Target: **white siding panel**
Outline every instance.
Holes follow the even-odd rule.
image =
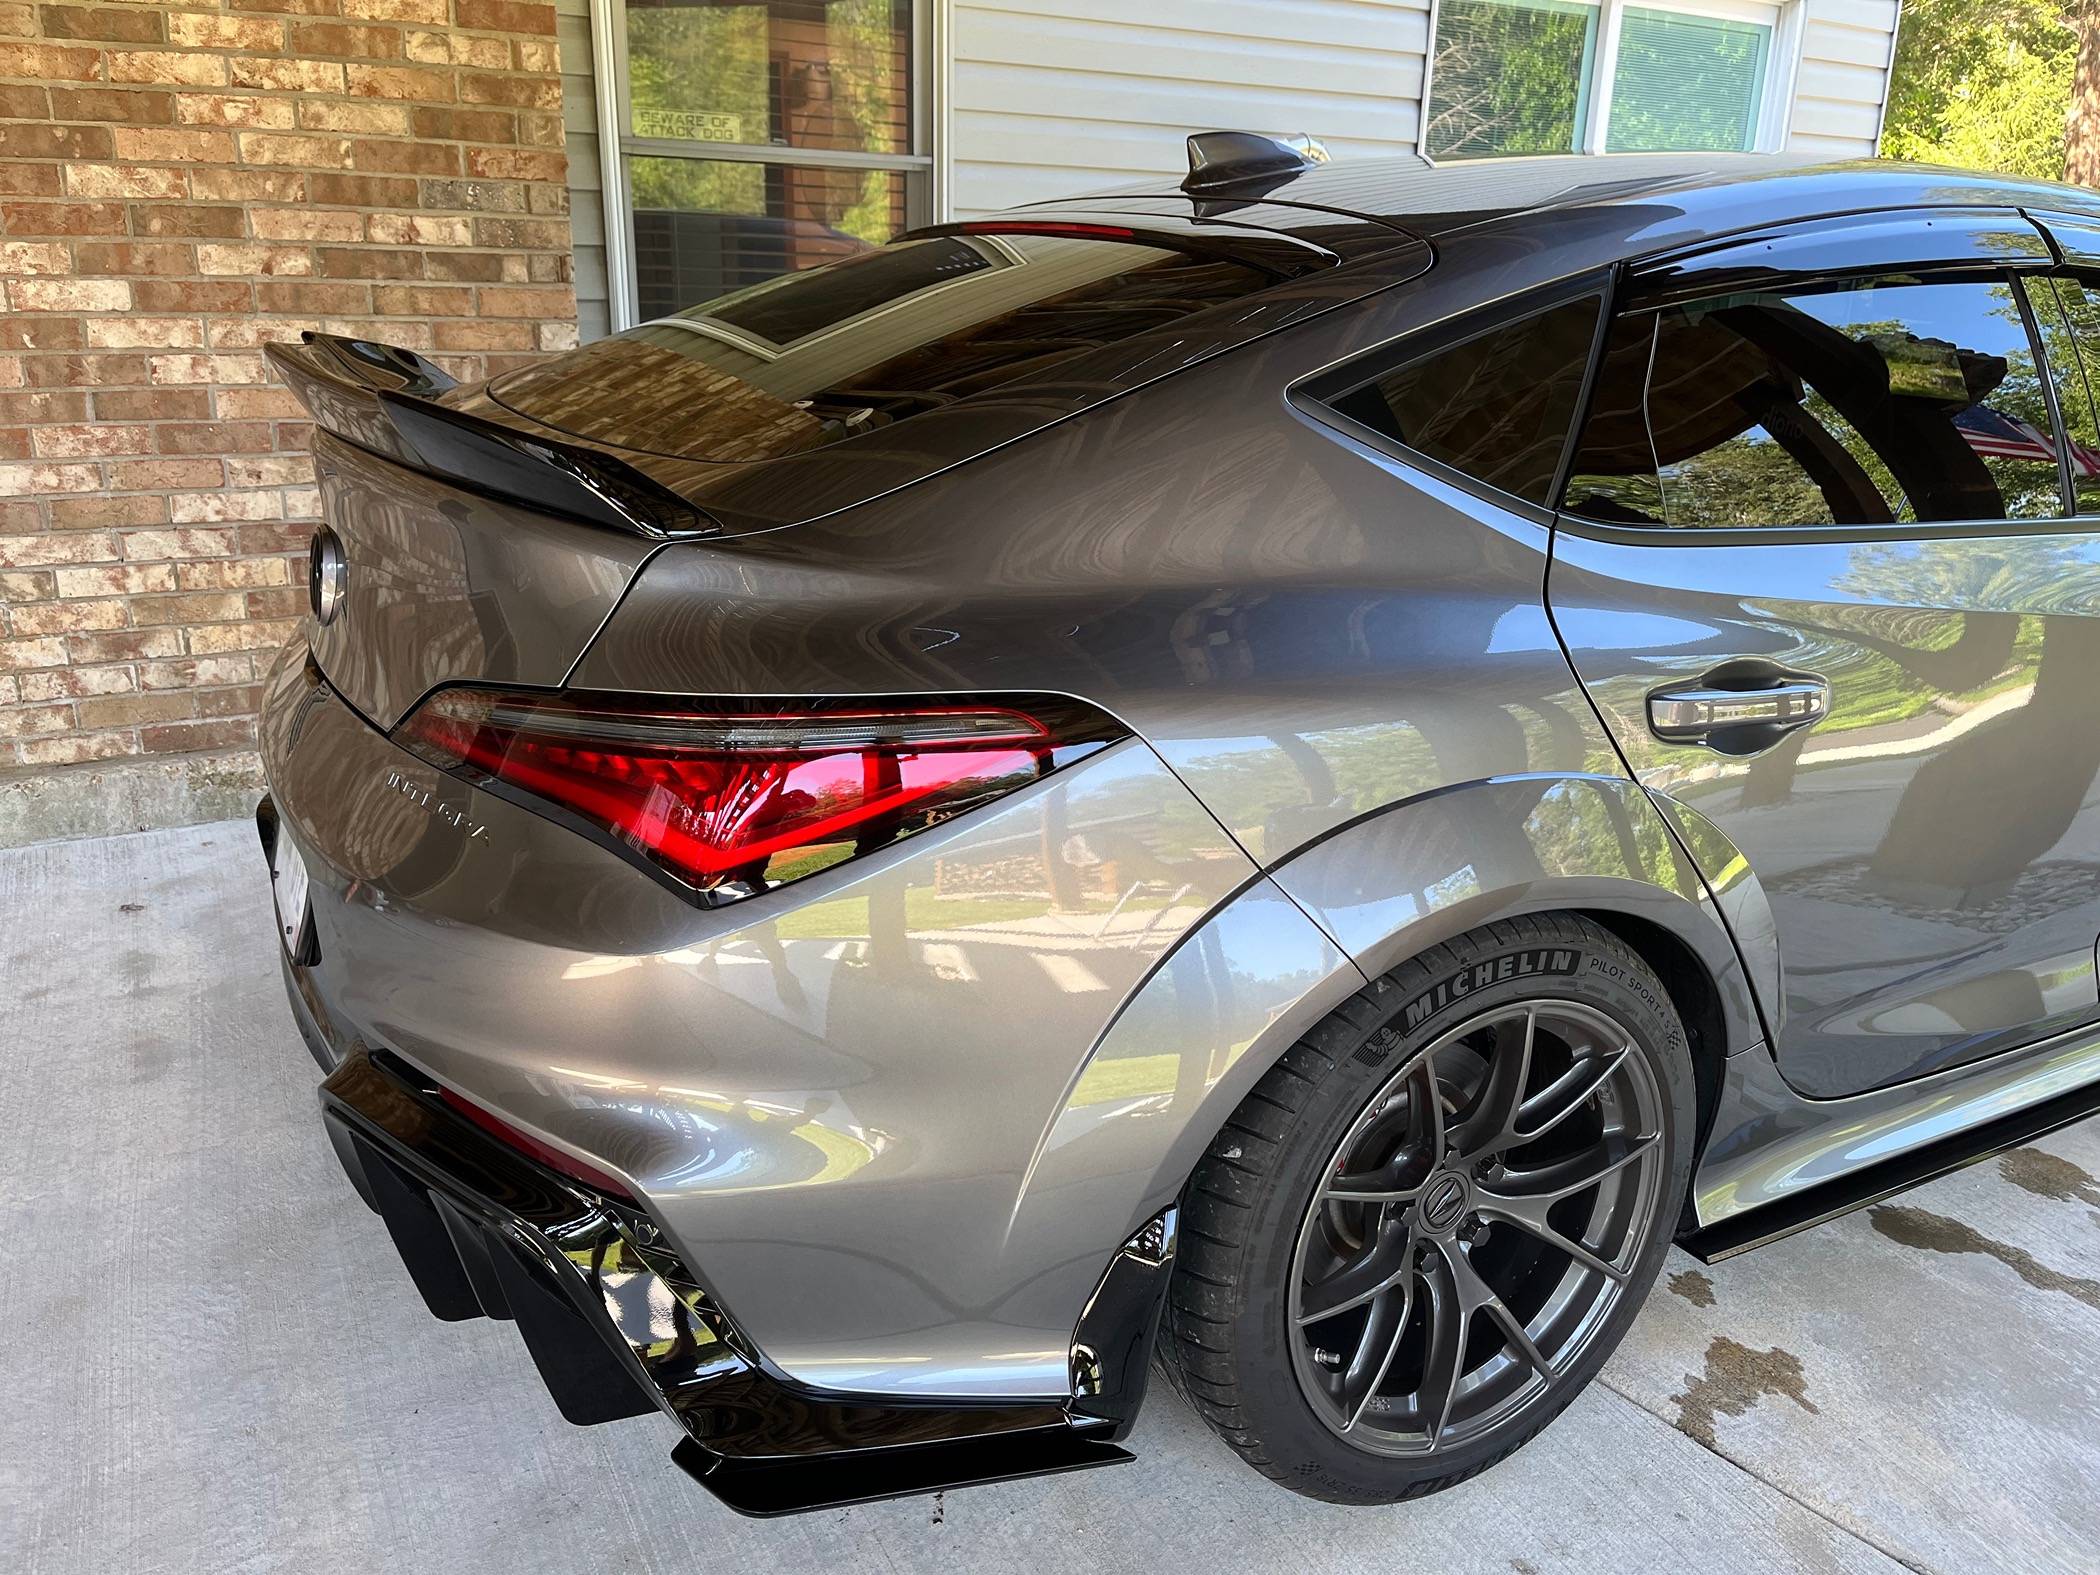
[[[563,110],[571,203],[572,251],[580,335],[585,341],[605,335],[609,327],[602,197],[602,171],[596,123],[596,104],[588,0],[555,0],[562,72]]]
[[[1875,152],[1892,38],[1898,19],[1897,0],[1797,0],[1803,7],[1801,56],[1796,81],[1789,147],[1839,156],[1867,156]]]
[[[953,45],[948,154],[952,166],[951,207],[958,216],[1182,171],[1188,132],[1220,126],[1315,135],[1339,157],[1413,151],[1428,39],[1427,0],[1158,0],[1142,9],[1112,0],[951,0]]]

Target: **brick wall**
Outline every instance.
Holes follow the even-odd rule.
[[[315,327],[417,348],[467,380],[576,341],[554,6],[511,0],[233,0],[225,6],[0,3],[0,508],[0,782],[77,762],[252,747],[258,676],[293,629],[304,598],[300,555],[316,505],[303,412],[267,370],[259,346]]]

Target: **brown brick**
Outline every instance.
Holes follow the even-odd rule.
[[[228,8],[235,11],[300,16],[334,16],[340,12],[339,0],[229,0]]]
[[[308,176],[296,171],[208,168],[192,171],[192,194],[199,200],[219,202],[300,202],[306,199]]]
[[[73,422],[86,420],[88,412],[88,395],[70,387],[35,392],[0,395],[0,423],[15,425]]]
[[[112,156],[112,135],[108,127],[55,124],[0,124],[0,159],[106,159]]]
[[[61,352],[77,350],[84,345],[84,330],[77,320],[46,318],[16,318],[0,313],[0,352],[12,351]],[[21,363],[25,368],[31,363],[26,360]]]
[[[409,317],[463,317],[472,314],[474,307],[474,292],[464,287],[397,285],[380,285],[373,288],[373,306],[381,314]]]
[[[0,43],[0,76],[51,82],[66,81],[95,81],[101,76],[102,52],[92,48],[65,47],[9,41]]]
[[[498,249],[568,249],[570,228],[558,220],[491,217],[471,220],[474,245]]]
[[[138,734],[143,752],[154,754],[233,749],[253,747],[256,737],[256,725],[252,719],[224,719],[180,722],[142,726]]]
[[[221,86],[227,82],[227,65],[224,57],[215,54],[112,50],[107,56],[109,80],[114,83],[128,82],[155,85]]]
[[[36,571],[13,571],[0,573],[0,602],[33,602],[53,599],[58,593],[56,574],[52,571],[40,570]]]
[[[94,318],[85,323],[89,346],[109,349],[178,347],[199,344],[202,338],[202,326],[192,318],[127,316],[112,318]]]
[[[227,313],[250,311],[253,305],[253,288],[247,281],[204,282],[151,280],[136,283],[134,293],[138,311],[155,313],[202,312]]]
[[[527,206],[525,188],[517,184],[469,180],[445,180],[433,179],[422,182],[421,206],[427,209],[524,212]]]
[[[18,535],[0,536],[0,568],[18,568],[90,563],[108,560],[112,555],[108,536],[96,533],[56,533],[41,535]]]
[[[31,701],[45,701],[130,692],[138,688],[132,667],[120,666],[72,667],[22,675],[18,680],[23,699]]]
[[[109,6],[47,5],[40,7],[43,34],[46,38],[96,40],[132,43],[157,43],[165,40],[167,33],[160,13]]]
[[[178,656],[182,654],[181,631],[167,628],[154,628],[74,636],[66,642],[73,665],[80,666]]]
[[[202,389],[170,388],[166,389],[98,390],[93,395],[93,414],[97,421],[203,420],[212,414],[209,394]]]
[[[286,98],[247,94],[185,93],[175,96],[176,116],[185,124],[239,128],[290,129],[296,122],[294,102]]]
[[[240,619],[246,615],[244,594],[236,592],[200,592],[134,598],[130,604],[137,624],[142,627],[167,624],[188,624],[222,622]]]
[[[258,307],[262,312],[310,315],[364,315],[371,311],[370,288],[363,284],[328,282],[303,283],[267,281],[257,284]]]
[[[54,114],[61,120],[93,120],[110,118],[92,113],[83,113],[71,108],[54,109],[57,93],[76,91],[68,89],[53,89],[49,96],[43,87],[26,84],[0,84],[0,118],[42,120]]]
[[[508,145],[516,141],[517,116],[507,110],[467,108],[442,105],[415,105],[410,108],[412,135],[425,139]]]
[[[325,173],[318,173],[309,177],[310,200],[316,204],[388,209],[414,208],[418,200],[417,182],[412,179]]]
[[[565,146],[565,130],[561,117],[557,115],[532,113],[521,113],[518,118],[517,142],[530,146],[559,149]]]
[[[140,750],[135,736],[128,733],[96,733],[41,739],[25,739],[16,747],[24,766],[47,766],[77,764],[136,755]]]
[[[518,108],[558,111],[561,106],[561,88],[558,78],[474,73],[469,72],[459,75],[458,97],[462,103],[503,105]]]
[[[292,389],[281,386],[265,386],[221,391],[217,397],[217,416],[227,420],[297,420],[304,416],[305,408]],[[266,514],[247,517],[274,517],[281,511],[272,506]]]
[[[105,529],[123,526],[148,525],[164,521],[167,516],[167,500],[161,496],[105,496],[85,498],[56,499],[51,503],[51,511],[54,525],[67,529]]]
[[[74,248],[75,267],[79,273],[132,276],[189,274],[196,271],[196,248],[179,242],[80,242]]]
[[[552,36],[556,30],[554,5],[525,3],[520,0],[455,0],[454,19],[458,27],[483,31]]]
[[[39,668],[59,667],[65,665],[67,657],[66,643],[62,638],[47,637],[21,640],[0,640],[0,672],[14,673]],[[4,552],[7,544],[0,541],[0,552]]]
[[[533,347],[534,339],[531,323],[470,320],[437,323],[434,328],[438,348],[453,351],[527,350]]]
[[[449,71],[429,70],[406,66],[386,66],[351,64],[345,68],[347,91],[352,95],[384,99],[390,101],[413,100],[443,102],[455,99],[455,74]]]
[[[73,265],[71,249],[63,243],[0,241],[0,276],[15,276],[71,273]]]
[[[391,27],[324,22],[295,22],[290,26],[289,47],[293,54],[306,57],[339,56],[365,61],[389,59],[400,56],[402,47],[400,31]]]
[[[61,169],[57,166],[37,164],[0,164],[0,197],[55,197],[62,193]]]
[[[118,488],[141,489],[174,489],[211,487],[223,484],[226,466],[218,459],[160,459],[151,461],[119,462],[111,466],[112,484]]]
[[[178,169],[102,164],[68,164],[65,168],[67,195],[80,198],[178,200],[191,195],[186,172]]]
[[[511,148],[472,148],[467,150],[466,164],[469,175],[498,180],[563,181],[567,179],[567,158],[560,152]]]
[[[358,139],[352,145],[352,159],[356,169],[379,173],[457,176],[461,169],[461,149],[453,144],[400,140]]]
[[[144,689],[195,689],[206,685],[247,683],[254,675],[254,659],[244,654],[142,662],[137,670],[138,687]],[[184,564],[177,567],[184,570],[212,567],[207,565]]]
[[[175,494],[168,499],[171,520],[178,524],[203,524],[273,520],[283,518],[283,495],[274,491],[234,491],[221,489],[210,492]],[[282,389],[250,389],[221,392],[220,401],[252,395],[288,396],[289,391]],[[237,412],[222,409],[221,414],[230,416]]]
[[[394,249],[322,247],[315,254],[315,269],[321,276],[342,279],[417,279],[424,276],[426,255],[418,251]]]
[[[238,237],[244,233],[244,213],[240,207],[207,205],[133,208],[133,232],[144,237],[188,236],[193,237]]]
[[[444,24],[449,20],[447,0],[341,0],[342,14],[349,17],[430,24]]]
[[[91,728],[134,726],[141,723],[183,719],[194,715],[194,697],[187,693],[173,693],[116,695],[88,698],[77,702],[82,725]]]
[[[262,687],[256,683],[229,688],[200,690],[196,695],[197,710],[200,718],[228,717],[246,720],[253,718],[260,705]]]
[[[574,298],[568,289],[490,287],[479,290],[479,308],[484,315],[496,317],[519,317],[540,319],[574,317]]]
[[[340,93],[344,91],[344,67],[338,64],[296,59],[235,57],[230,64],[230,84],[235,87],[283,90],[310,93]]]
[[[130,625],[126,602],[122,598],[49,603],[15,609],[11,619],[16,635],[56,635],[124,629]]]
[[[174,119],[174,95],[166,91],[142,88],[54,87],[50,89],[51,113],[60,120],[138,125],[167,124]]]
[[[76,727],[74,707],[70,704],[32,705],[0,709],[0,738],[18,738],[60,734],[73,732]],[[28,633],[33,631],[25,629],[19,632]]]
[[[234,275],[306,276],[313,272],[312,253],[305,247],[291,245],[250,243],[203,243],[197,247],[199,272],[209,275]]]
[[[184,128],[140,128],[124,127],[115,129],[116,156],[123,160],[178,163],[229,163],[235,158],[233,135],[227,131]]]
[[[15,237],[78,235],[122,235],[126,228],[125,210],[121,205],[108,203],[53,203],[9,202],[0,204],[0,229]]]
[[[197,455],[268,451],[273,447],[274,434],[266,423],[259,422],[164,423],[152,428],[158,452],[164,455]]]
[[[240,132],[239,137],[241,157],[248,163],[318,169],[346,168],[350,164],[351,142],[347,138],[248,132]]]
[[[168,18],[168,40],[177,45],[199,48],[269,52],[283,50],[285,42],[285,26],[282,22],[265,18],[191,13],[178,13]]]
[[[470,244],[475,235],[468,219],[433,217],[411,214],[373,213],[367,220],[367,236],[373,243],[394,246],[456,247]]]

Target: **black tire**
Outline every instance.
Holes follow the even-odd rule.
[[[1169,1378],[1220,1436],[1255,1469],[1303,1494],[1340,1503],[1392,1502],[1436,1492],[1485,1470],[1537,1434],[1583,1389],[1616,1346],[1651,1288],[1687,1190],[1697,1102],[1684,1026],[1660,980],[1626,944],[1591,920],[1563,914],[1500,921],[1433,948],[1375,981],[1302,1038],[1262,1078],[1211,1144],[1185,1191],[1179,1244],[1161,1344]],[[1350,1209],[1350,1143],[1396,1101],[1393,1070],[1421,1061],[1425,1092],[1418,1102],[1436,1134],[1419,1163],[1443,1167],[1487,1095],[1491,1065],[1508,1058],[1500,1026],[1454,1041],[1453,1030],[1491,1013],[1524,1014],[1523,1046],[1507,1131],[1542,1098],[1526,1101],[1525,1080],[1551,1071],[1533,1056],[1532,1035],[1548,1000],[1598,1014],[1625,1031],[1612,1077],[1641,1073],[1658,1133],[1640,1134],[1640,1191],[1614,1207],[1644,1234],[1627,1236],[1623,1259],[1593,1271],[1571,1262],[1569,1284],[1595,1281],[1598,1299],[1563,1372],[1550,1360],[1518,1362],[1515,1342],[1491,1357],[1506,1384],[1540,1385],[1528,1400],[1513,1389],[1506,1418],[1482,1415],[1478,1437],[1446,1432],[1467,1367],[1472,1311],[1461,1298],[1432,1300],[1426,1279],[1443,1261],[1414,1234],[1431,1228],[1428,1200],[1375,1205],[1406,1214],[1402,1258],[1432,1267],[1409,1272],[1407,1310],[1386,1313],[1386,1327],[1423,1330],[1419,1389],[1425,1446],[1411,1455],[1398,1436],[1343,1435],[1308,1392],[1332,1357],[1300,1323],[1318,1310],[1325,1283],[1305,1287],[1301,1239],[1312,1240],[1323,1209]],[[1479,1068],[1477,1103],[1452,1115],[1453,1146],[1446,1151],[1446,1092],[1432,1063],[1457,1053]],[[1400,1402],[1386,1398],[1373,1377],[1353,1418],[1347,1377],[1337,1375],[1343,1430]],[[1470,1263],[1480,1262],[1491,1228],[1472,1215],[1437,1251],[1463,1245]],[[1505,1136],[1502,1156],[1473,1166],[1486,1200],[1527,1137]],[[1458,1332],[1431,1384],[1431,1323],[1451,1316]],[[1593,1122],[1605,1154],[1614,1096],[1604,1093],[1568,1130]],[[1494,1317],[1497,1331],[1524,1320],[1514,1296]],[[1362,1233],[1366,1256],[1386,1238],[1369,1226]],[[1360,1350],[1350,1372],[1371,1371]],[[1551,1253],[1517,1231],[1532,1253]],[[1630,1161],[1604,1159],[1623,1174]]]

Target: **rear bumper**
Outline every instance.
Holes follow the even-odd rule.
[[[356,1047],[321,1085],[324,1125],[352,1184],[384,1223],[431,1313],[449,1321],[484,1316],[514,1322],[556,1405],[570,1422],[587,1425],[663,1410],[685,1433],[673,1457],[731,1508],[750,1515],[772,1515],[988,1481],[1116,1463],[1131,1457],[1114,1443],[1134,1418],[1135,1406],[1096,1405],[1094,1415],[1074,1404],[917,1403],[816,1392],[773,1374],[643,1214],[546,1172],[449,1111],[406,1064]],[[1103,1282],[1110,1304],[1151,1296],[1154,1278],[1133,1269]]]

